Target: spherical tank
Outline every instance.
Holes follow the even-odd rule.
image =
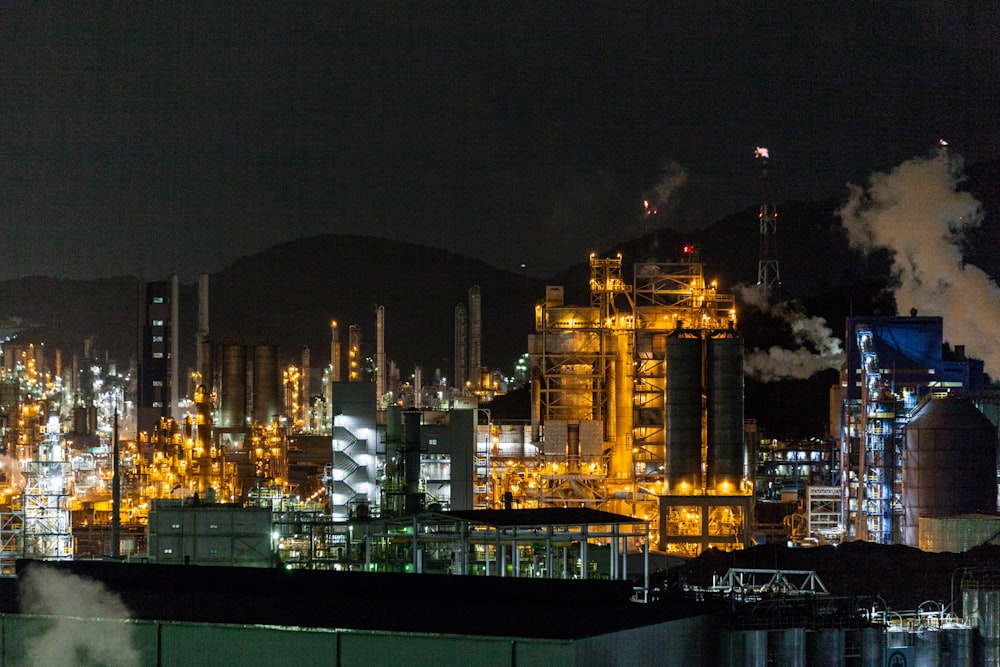
[[[245,344],[226,344],[223,348],[220,403],[220,418],[222,427],[244,427],[246,420],[246,405],[247,401],[246,372],[247,356]]]
[[[997,447],[996,432],[991,422],[967,398],[935,398],[926,403],[906,426],[902,460],[905,522],[905,544],[916,547],[919,542],[918,528],[920,516],[950,516],[967,513],[994,513],[996,506],[996,463]]]
[[[666,373],[666,477],[671,492],[684,491],[683,483],[690,491],[701,487],[701,453],[702,409],[701,404],[702,382],[702,340],[698,338],[667,338],[665,349]]]
[[[261,344],[254,346],[253,357],[253,374],[252,419],[259,424],[267,424],[278,417],[281,411],[279,400],[279,384],[278,349],[276,345]]]
[[[744,345],[742,339],[733,337],[708,339],[707,407],[708,431],[708,458],[707,462],[708,486],[717,490],[728,484],[734,492],[739,489],[747,459],[744,437]]]

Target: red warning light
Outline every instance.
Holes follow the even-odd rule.
[[[689,254],[693,252],[693,246],[689,245],[685,245],[683,248],[683,252]]]

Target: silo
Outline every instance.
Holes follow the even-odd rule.
[[[806,667],[806,635],[804,626],[772,630],[768,632],[768,641],[770,653],[774,660],[775,664],[785,667]]]
[[[996,459],[997,451],[996,432],[991,422],[966,398],[933,398],[923,405],[905,428],[905,441],[902,455],[904,520],[904,544],[917,547],[919,543],[919,517],[950,516],[968,513],[994,513],[996,504]]]
[[[277,346],[268,344],[259,344],[254,346],[253,355],[253,372],[252,419],[259,424],[267,424],[279,417],[281,410],[279,399],[279,387],[278,350]]]
[[[680,491],[690,491],[701,487],[702,401],[702,340],[698,338],[671,337],[667,339],[665,349],[666,373],[666,478],[671,494]]]
[[[246,425],[246,406],[247,402],[246,373],[247,354],[245,344],[225,344],[223,348],[221,379],[220,418],[222,427],[242,427]]]
[[[744,437],[744,380],[743,369],[744,349],[743,340],[735,337],[708,338],[707,345],[707,410],[708,428],[707,481],[708,487],[718,490],[723,485],[729,485],[729,492],[739,491],[747,459]]]
[[[719,653],[719,664],[730,665],[742,665],[750,667],[765,667],[768,663],[768,630],[736,629],[722,630],[722,636],[717,645]]]
[[[806,633],[807,659],[807,664],[813,667],[843,667],[846,662],[845,639],[845,629],[836,627],[821,627]]]

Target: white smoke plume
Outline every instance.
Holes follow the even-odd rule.
[[[763,382],[769,382],[790,379],[806,379],[823,370],[840,368],[845,359],[841,341],[836,338],[824,318],[817,316],[809,317],[791,303],[783,302],[771,305],[757,287],[741,285],[735,289],[743,303],[778,317],[788,325],[798,347],[791,349],[774,346],[767,351],[756,349],[746,355],[744,366],[745,374]]]
[[[645,203],[647,212],[665,211],[675,192],[686,184],[688,176],[686,169],[679,163],[675,161],[669,161],[663,168],[660,179],[648,195]]]
[[[76,622],[76,619],[128,619],[132,614],[119,597],[106,589],[102,583],[86,579],[50,567],[34,564],[25,572],[20,585],[20,609],[22,613],[52,616],[55,625],[26,644],[25,665],[103,665],[109,667],[130,667],[141,664],[140,651],[133,645],[132,625],[124,622],[112,631],[102,632],[92,624]]]
[[[995,282],[978,267],[964,263],[960,246],[965,232],[979,225],[983,218],[982,207],[971,194],[956,190],[963,177],[963,160],[943,146],[929,157],[912,159],[885,173],[872,174],[867,190],[853,185],[849,200],[838,212],[854,246],[865,252],[881,247],[894,251],[893,273],[900,281],[895,293],[897,308],[904,313],[915,307],[921,315],[943,316],[945,341],[965,346],[971,355],[984,361],[987,372],[994,377],[1000,376],[1000,336],[996,325],[1000,320],[1000,290]]]

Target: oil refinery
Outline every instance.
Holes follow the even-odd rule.
[[[406,382],[386,352],[385,307],[374,307],[374,355],[366,357],[361,325],[349,325],[342,350],[341,324],[331,321],[329,361],[314,368],[308,347],[283,366],[279,347],[263,339],[215,337],[208,331],[208,277],[198,281],[197,369],[189,372],[189,396],[182,398],[175,332],[179,330],[176,279],[140,286],[139,360],[126,374],[87,351],[68,365],[42,345],[5,342],[0,394],[6,414],[0,514],[0,571],[17,575],[19,560],[124,562],[380,574],[440,574],[534,580],[611,580],[631,585],[633,602],[656,602],[661,590],[649,566],[774,542],[804,547],[863,541],[961,553],[997,535],[997,398],[988,388],[982,362],[944,343],[941,317],[852,317],[846,323],[847,354],[830,397],[831,428],[828,437],[800,443],[762,439],[744,413],[745,353],[734,296],[706,279],[697,248],[687,245],[679,261],[624,263],[622,256],[589,258],[588,302],[567,304],[565,286],[549,285],[534,309],[535,332],[528,334],[524,418],[504,419],[491,401],[508,393],[510,380],[482,366],[482,292],[475,285],[455,311],[455,381],[417,367]],[[795,595],[828,595],[828,590],[789,591],[791,571],[733,570],[722,583],[687,589],[699,601],[739,595],[765,600],[780,580],[785,612],[806,629],[778,640],[747,609],[722,624],[726,660],[748,655],[805,655],[805,635],[820,613],[840,617],[838,635],[828,637],[846,656],[918,649],[913,623],[829,597],[817,608]],[[970,596],[964,621],[953,608],[938,615],[934,631],[988,626],[994,598]],[[896,630],[895,647],[869,635],[873,626]],[[1000,654],[1000,644],[988,637],[977,641]]]

